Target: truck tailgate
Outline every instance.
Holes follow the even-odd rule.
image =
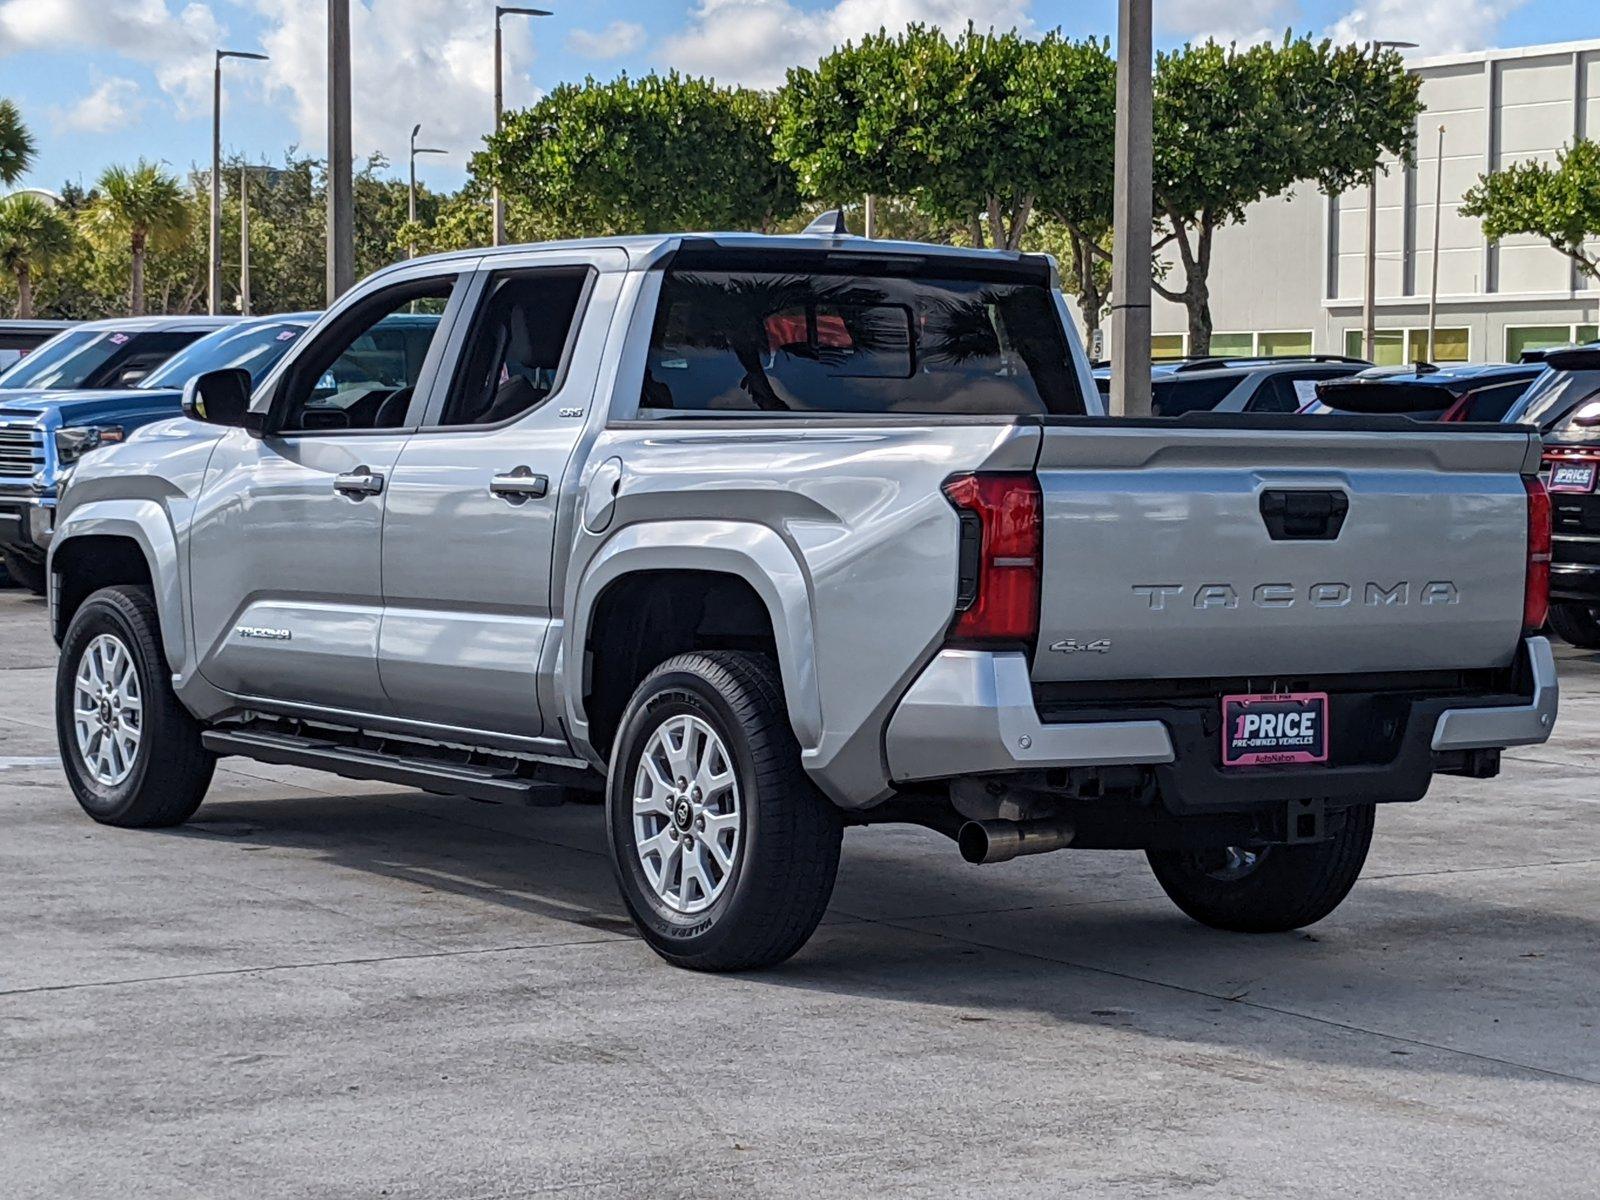
[[[1212,417],[1208,422],[1045,420],[1038,466],[1044,513],[1041,622],[1032,675],[1042,681],[1305,675],[1504,666],[1520,642],[1527,554],[1527,497],[1520,475],[1537,467],[1539,442],[1529,432],[1483,426],[1446,432],[1410,423]]]

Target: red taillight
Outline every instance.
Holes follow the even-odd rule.
[[[1042,562],[1042,499],[1037,479],[1029,473],[990,473],[958,476],[947,481],[942,490],[961,515],[961,546],[956,617],[949,633],[953,642],[988,644],[1030,642],[1037,636]]]
[[[1528,545],[1523,620],[1524,633],[1532,634],[1543,628],[1548,617],[1552,544],[1552,514],[1550,497],[1543,480],[1536,476],[1523,476],[1528,499]]]

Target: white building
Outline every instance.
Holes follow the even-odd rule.
[[[1396,363],[1425,357],[1439,126],[1444,126],[1437,360],[1514,361],[1523,349],[1596,339],[1600,315],[1600,285],[1579,275],[1569,259],[1534,238],[1514,238],[1495,245],[1484,240],[1478,221],[1459,215],[1460,198],[1481,174],[1520,159],[1554,160],[1556,151],[1577,137],[1600,138],[1600,40],[1413,60],[1426,109],[1419,120],[1417,166],[1407,170],[1394,163],[1378,183],[1376,306],[1379,362]],[[1367,223],[1367,189],[1330,198],[1304,186],[1291,195],[1255,205],[1244,223],[1218,232],[1211,275],[1214,354],[1318,352],[1360,354]],[[1179,355],[1187,349],[1186,310],[1157,296],[1153,316],[1157,355]]]

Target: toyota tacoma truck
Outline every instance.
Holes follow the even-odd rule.
[[[1507,425],[1424,426],[1404,418],[1229,414],[1140,421],[1106,418],[1049,258],[857,239],[826,218],[804,234],[627,237],[462,253],[390,266],[343,297],[253,390],[242,371],[210,373],[188,386],[186,412],[83,459],[65,491],[49,556],[60,748],[72,791],[92,819],[123,827],[175,826],[197,810],[219,757],[232,755],[503,803],[553,804],[582,787],[604,790],[605,825],[621,895],[648,945],[674,964],[712,971],[770,966],[805,944],[828,904],[846,826],[908,821],[946,834],[974,864],[1069,847],[1140,849],[1176,905],[1202,923],[1236,931],[1286,931],[1326,917],[1362,869],[1379,803],[1420,801],[1435,775],[1494,777],[1504,747],[1544,742],[1557,715],[1557,675],[1544,637],[1551,526],[1536,434]],[[436,318],[425,347],[380,345],[370,334],[398,314]]]

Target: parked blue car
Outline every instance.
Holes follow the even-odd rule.
[[[132,386],[106,387],[96,390],[8,389],[14,371],[0,378],[0,554],[12,579],[36,592],[45,592],[45,554],[53,533],[57,495],[63,480],[80,456],[103,444],[118,442],[139,426],[181,415],[182,388],[192,377],[223,368],[244,368],[259,382],[316,318],[318,314],[293,314],[233,321],[196,340],[149,371]],[[43,359],[48,347],[36,352]]]

